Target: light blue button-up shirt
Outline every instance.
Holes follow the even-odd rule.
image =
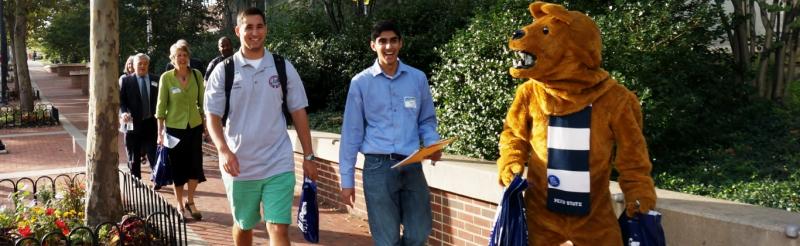
[[[419,148],[421,143],[425,146],[431,145],[440,139],[437,129],[437,121],[427,78],[423,72],[400,62],[396,74],[391,77],[384,74],[377,61],[373,65],[356,75],[351,82],[347,98],[341,135],[339,162],[342,188],[354,188],[354,169],[357,153],[372,154],[396,154],[409,155]]]

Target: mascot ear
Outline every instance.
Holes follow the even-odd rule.
[[[542,2],[535,2],[529,5],[529,10],[534,18],[539,18],[548,15],[553,15],[556,19],[566,23],[568,26],[572,22],[572,18],[567,10],[561,5]]]
[[[542,11],[542,6],[543,6],[548,3],[542,2],[538,2],[538,1],[529,5],[529,10],[531,14],[534,18],[540,18],[546,15],[546,13]]]

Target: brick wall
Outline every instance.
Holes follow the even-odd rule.
[[[442,190],[431,188],[431,198],[433,214],[433,229],[428,241],[428,245],[487,245],[492,223],[496,208],[495,204],[452,193]],[[318,189],[318,200],[320,206],[335,207],[343,208],[344,206],[339,197],[339,186],[338,163],[321,160],[318,169],[319,175],[317,183]],[[363,195],[361,169],[356,169],[355,179],[356,183],[356,203],[354,209],[350,209],[350,213],[366,219],[366,207]],[[295,154],[296,170],[298,174],[302,173],[302,155]],[[297,180],[298,184],[302,184],[302,178],[298,175]]]

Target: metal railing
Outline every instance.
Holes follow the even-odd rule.
[[[138,178],[129,173],[119,170],[122,189],[123,210],[140,214],[146,214],[150,215],[146,219],[147,223],[166,236],[160,238],[168,238],[169,245],[187,245],[188,239],[186,221],[174,206],[155,191],[151,189]]]
[[[23,237],[19,234],[11,232],[12,228],[0,228],[0,246],[9,245],[145,245],[188,245],[188,239],[186,222],[175,207],[171,206],[169,202],[128,172],[119,171],[121,187],[123,209],[127,214],[120,223],[112,222],[105,222],[98,225],[93,229],[88,227],[71,228],[70,234],[65,235],[60,231],[54,231],[46,234],[40,239],[32,237]],[[75,182],[78,177],[86,178],[84,173],[78,173],[71,176],[62,174],[52,178],[48,176],[42,176],[36,179],[25,177],[16,180],[6,179],[0,180],[0,188],[7,182],[12,188],[12,194],[18,192],[21,184],[32,184],[32,193],[35,197],[40,188],[55,190],[57,181]],[[100,233],[117,237],[115,242],[105,242],[100,237]],[[148,214],[144,219],[131,214]]]
[[[59,124],[59,113],[57,108],[50,104],[36,104],[32,112],[23,112],[17,105],[3,106],[0,107],[0,128],[27,127],[50,126]]]

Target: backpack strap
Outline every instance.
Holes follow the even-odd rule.
[[[291,114],[288,109],[287,100],[288,89],[287,86],[288,82],[287,79],[285,62],[283,57],[273,53],[273,59],[275,63],[278,76],[282,91],[282,109],[287,125],[290,125],[292,121]],[[225,70],[225,104],[224,113],[221,119],[223,128],[226,124],[228,114],[230,107],[230,97],[233,81],[234,66],[232,56],[225,59],[223,62]]]
[[[231,90],[232,90],[234,67],[233,56],[226,58],[223,62],[224,65],[225,79],[224,91],[225,95],[225,102],[224,113],[221,119],[222,126],[224,127],[226,124],[229,110],[230,98]]]
[[[273,54],[273,60],[274,60],[278,76],[282,91],[282,109],[285,119],[287,126],[292,124],[291,114],[289,111],[287,101],[288,90],[287,86],[288,82],[287,79],[285,62],[283,57],[277,54]]]
[[[200,83],[199,79],[197,75],[198,70],[194,69],[192,69],[192,73],[194,78],[195,79],[198,92],[198,97],[196,101],[198,108],[202,108],[202,105],[200,105],[200,101],[201,93],[202,93],[200,90]],[[202,118],[202,114],[201,112],[201,116]]]

